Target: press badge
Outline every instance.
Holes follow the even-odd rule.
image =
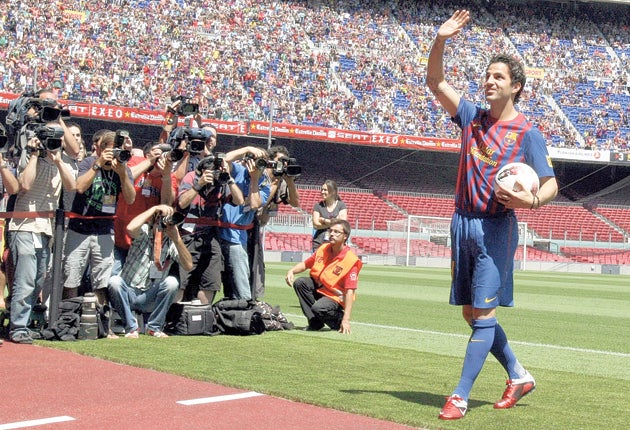
[[[103,197],[102,212],[105,213],[110,214],[114,214],[116,210],[116,196],[114,195],[105,195]]]
[[[151,195],[151,180],[148,178],[146,178],[141,185],[141,193],[143,197],[150,197]]]

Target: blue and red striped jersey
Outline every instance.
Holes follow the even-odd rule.
[[[544,138],[538,129],[521,113],[514,119],[509,121],[499,121],[491,117],[488,111],[462,98],[454,121],[462,130],[462,142],[456,187],[455,207],[463,212],[473,214],[493,214],[510,211],[496,200],[494,193],[494,178],[503,165],[513,162],[523,162],[533,167],[539,177],[555,176]]]

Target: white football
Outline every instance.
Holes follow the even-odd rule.
[[[524,163],[518,162],[514,162],[503,166],[496,175],[495,181],[503,186],[511,189],[514,191],[520,191],[519,185],[516,180],[522,185],[524,189],[529,189],[534,194],[538,193],[539,185],[539,179],[533,168]]]

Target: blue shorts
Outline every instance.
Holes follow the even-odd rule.
[[[487,309],[499,306],[513,306],[513,279],[514,257],[518,244],[518,223],[515,215],[511,213],[494,217],[475,217],[460,214],[456,212],[453,216],[451,224],[451,270],[452,278],[451,291],[449,303],[453,305],[471,305],[475,308]]]

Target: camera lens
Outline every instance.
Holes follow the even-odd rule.
[[[127,150],[122,150],[119,148],[114,148],[113,154],[116,159],[120,162],[126,162],[130,160],[131,156],[131,152]]]

